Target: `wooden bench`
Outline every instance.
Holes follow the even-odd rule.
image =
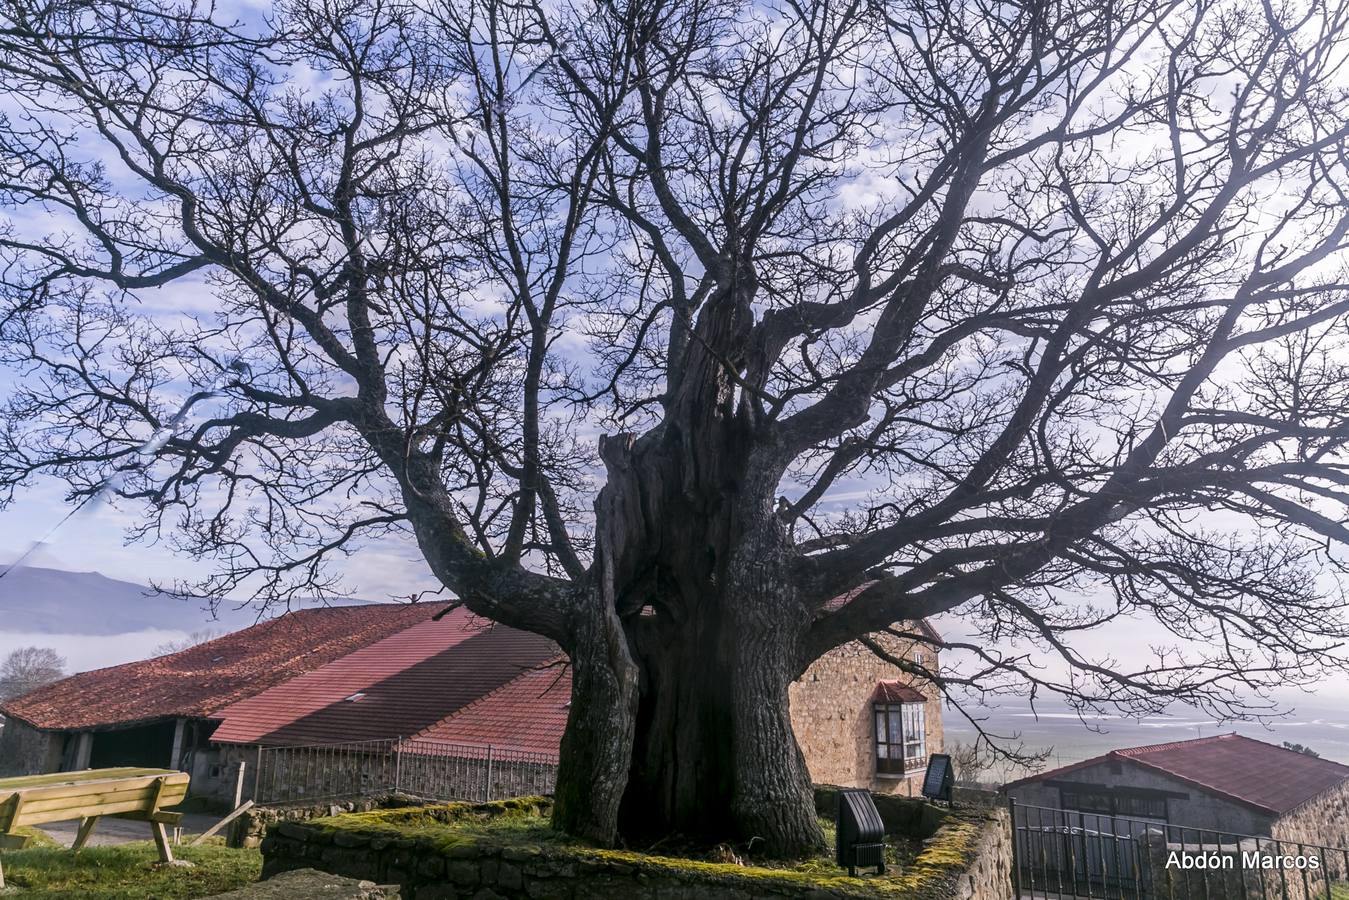
[[[148,822],[162,862],[174,862],[165,826],[177,826],[183,814],[163,811],[167,807],[178,804],[186,797],[189,780],[187,773],[164,769],[127,767],[78,771],[0,779],[0,849],[22,849],[30,843],[31,837],[15,833],[18,828],[77,818],[81,820],[72,850],[77,851],[85,845],[99,819],[105,816]],[[3,867],[0,867],[0,888],[4,887]]]

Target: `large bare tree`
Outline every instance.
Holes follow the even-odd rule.
[[[49,647],[26,646],[13,650],[0,661],[0,700],[11,700],[65,677],[66,659]]]
[[[1260,689],[1341,664],[1346,631],[1337,577],[1349,486],[1344,252],[1349,231],[1344,0],[791,0],[737,3],[726,0],[280,0],[265,18],[170,0],[3,0],[0,39],[4,360],[19,373],[0,431],[0,482],[7,496],[42,475],[64,479],[78,503],[116,472],[118,493],[149,511],[143,532],[216,564],[200,590],[221,598],[248,589],[278,600],[333,588],[331,558],[387,533],[410,532],[437,578],[475,612],[558,640],[575,669],[554,822],[598,842],[672,831],[709,839],[762,838],[774,853],[810,852],[823,842],[788,715],[787,686],[828,649],[919,617],[951,613],[977,638],[950,642],[975,664],[933,676],[949,691],[1023,688],[1139,710],[1182,699],[1227,716],[1261,710]],[[188,394],[226,381],[149,463],[139,449]],[[1108,659],[1082,653],[1075,638],[1093,627],[1117,629],[1119,651]],[[1153,648],[1129,644],[1130,622],[1156,620],[1175,637]],[[1012,648],[1016,638],[1060,658],[1062,671]]]

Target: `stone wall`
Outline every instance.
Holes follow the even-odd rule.
[[[210,790],[222,802],[232,796],[240,763],[244,764],[244,798],[253,798],[262,805],[318,803],[325,800],[364,797],[378,798],[395,792],[439,800],[483,801],[552,793],[556,778],[556,763],[536,761],[535,756],[485,748],[458,747],[452,752],[432,743],[412,744],[396,754],[389,741],[372,749],[266,748],[260,756],[256,746],[222,745],[217,756],[221,776]]]
[[[1148,834],[1148,871],[1144,877],[1151,882],[1151,896],[1173,900],[1323,900],[1331,895],[1334,876],[1327,878],[1327,870],[1320,868],[1275,867],[1263,868],[1245,864],[1250,857],[1296,857],[1302,855],[1296,846],[1272,840],[1249,839],[1238,842],[1199,842],[1197,837],[1184,842],[1168,840],[1158,828]],[[1204,865],[1185,865],[1179,861],[1187,855],[1192,859],[1205,859]]]
[[[826,900],[854,898],[900,898],[918,900],[1010,900],[1005,817],[954,815],[927,842],[915,862],[883,879],[848,878],[840,869],[808,873],[596,849],[552,840],[530,843],[512,843],[509,829],[498,836],[481,828],[454,828],[466,809],[476,814],[513,815],[506,804],[459,804],[398,813],[355,815],[306,822],[281,822],[270,828],[262,845],[264,878],[292,869],[315,868],[350,877],[400,885],[404,900],[463,900],[480,897],[508,900]]]
[[[790,710],[795,735],[805,757],[813,781],[849,787],[864,787],[874,792],[916,796],[920,790],[924,767],[904,775],[876,775],[872,697],[878,681],[895,680],[907,682],[926,695],[927,754],[942,752],[943,742],[941,693],[934,685],[905,673],[878,657],[858,641],[839,646],[815,661],[789,691]],[[871,637],[896,658],[919,659],[926,668],[936,667],[936,650],[918,643],[882,633]]]
[[[994,807],[989,810],[989,821],[980,833],[978,842],[973,849],[973,861],[966,872],[959,877],[951,895],[954,900],[1012,900],[1014,893],[1011,877],[1012,857],[1011,837],[1008,810],[1004,807]]]
[[[59,771],[64,742],[64,734],[38,730],[17,719],[9,718],[0,734],[0,777],[45,773]]]
[[[1344,852],[1327,854],[1329,867],[1338,880],[1349,880],[1349,780],[1336,788],[1322,794],[1276,820],[1271,830],[1272,836],[1278,840],[1298,844],[1337,848]]]
[[[923,801],[893,795],[878,794],[872,796],[887,834],[901,834],[920,839],[931,838],[945,824],[950,816],[949,810]],[[837,813],[837,797],[840,786],[830,785],[816,785],[814,791],[816,814],[822,819],[833,820]]]
[[[255,806],[242,814],[227,828],[226,845],[233,848],[255,848],[260,846],[268,828],[284,822],[295,822],[356,812],[364,812],[377,809],[392,809],[423,805],[420,799],[395,794],[377,797],[363,798],[325,804],[295,805],[280,807]]]

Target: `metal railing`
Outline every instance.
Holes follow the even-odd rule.
[[[253,765],[252,798],[259,805],[282,805],[312,802],[316,803],[402,793],[427,799],[484,801],[553,792],[556,782],[557,756],[550,754],[495,747],[417,740],[389,739],[338,743],[258,747]]]
[[[1009,818],[1012,831],[1012,879],[1016,898],[1115,900],[1333,900],[1349,895],[1343,883],[1349,876],[1349,848],[1333,848],[1271,837],[1217,831],[1156,820],[1025,805],[1009,800]]]

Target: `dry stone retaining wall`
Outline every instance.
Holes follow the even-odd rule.
[[[848,898],[900,898],[916,900],[1009,900],[1011,893],[1007,872],[1006,822],[993,814],[983,818],[951,817],[927,842],[918,859],[893,879],[875,880],[720,864],[561,844],[500,842],[488,835],[453,828],[455,807],[429,807],[414,813],[379,816],[350,816],[304,822],[280,822],[269,828],[262,845],[265,877],[297,868],[315,868],[345,876],[400,885],[405,900],[749,900],[844,900]],[[457,808],[488,812],[501,804],[458,804]],[[444,828],[426,824],[429,818],[447,823]]]

